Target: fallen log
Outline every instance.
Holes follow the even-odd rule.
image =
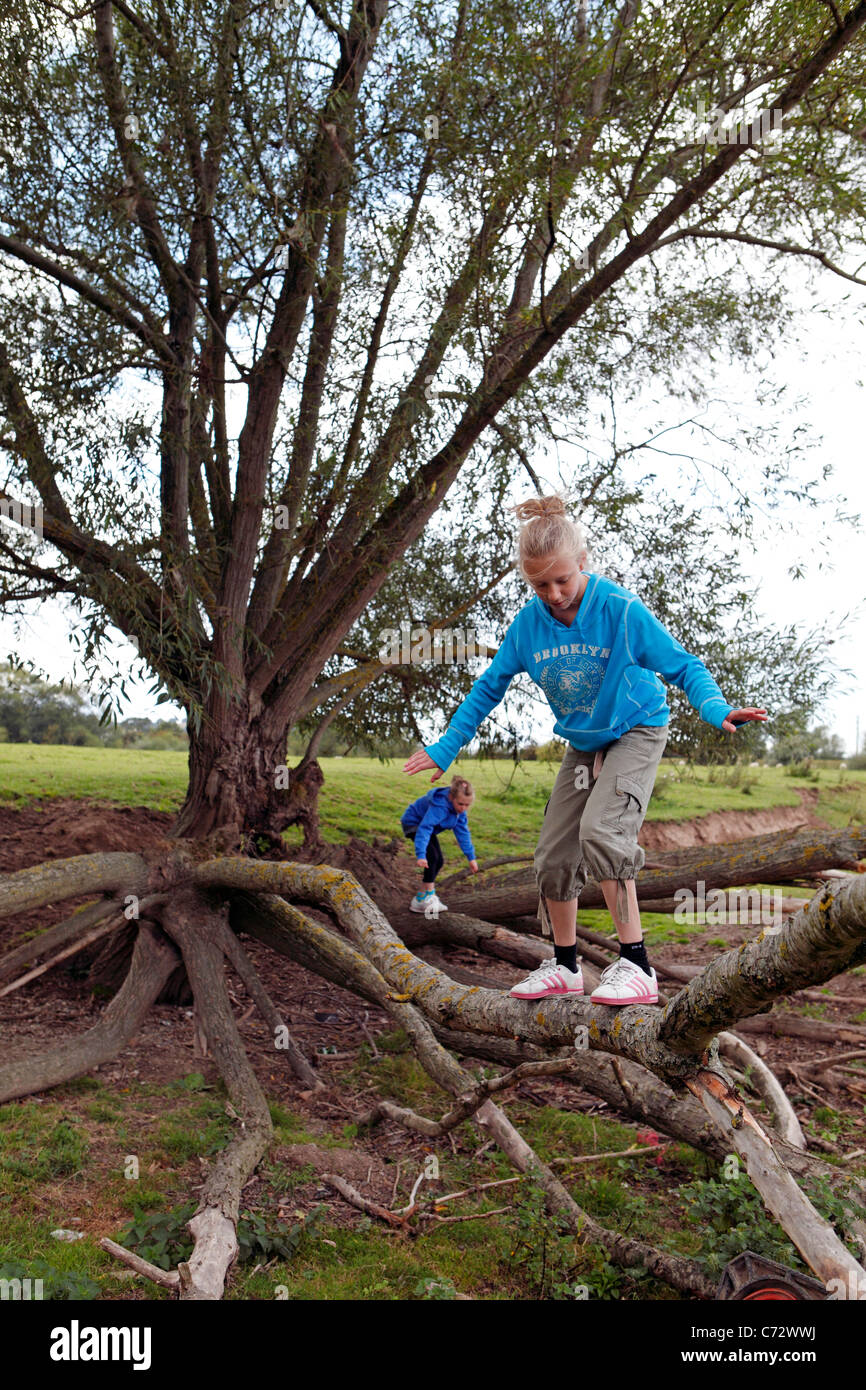
[[[673,895],[684,888],[696,894],[701,881],[707,890],[760,883],[790,883],[792,879],[833,867],[856,869],[858,861],[866,855],[866,830],[825,831],[819,828],[798,832],[783,831],[719,845],[699,846],[665,852],[653,851],[653,861],[665,865],[661,868],[644,868],[637,878],[638,900],[673,900]],[[482,889],[450,893],[448,906],[452,911],[499,922],[537,913],[538,893],[534,870],[519,870],[487,883]],[[583,908],[606,907],[599,885],[589,882],[579,896]]]
[[[737,1031],[763,1035],[799,1037],[822,1042],[866,1043],[866,1026],[842,1022],[836,1023],[799,1017],[792,1014],[767,1014],[758,1018],[740,1019],[736,1024]]]

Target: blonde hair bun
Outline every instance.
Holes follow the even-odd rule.
[[[531,498],[512,507],[520,523],[517,560],[520,570],[526,578],[525,565],[526,560],[536,561],[554,556],[561,552],[573,555],[577,561],[585,560],[587,555],[586,541],[581,526],[568,515],[565,499],[559,493],[546,496]]]
[[[512,509],[521,522],[526,522],[538,517],[555,516],[567,516],[564,498],[556,494],[547,496],[532,498],[515,505]]]

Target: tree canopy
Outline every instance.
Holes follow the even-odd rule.
[[[4,604],[63,593],[79,610],[84,659],[92,659],[113,626],[132,638],[164,694],[186,708],[194,738],[184,832],[256,818],[278,827],[282,812],[272,784],[290,726],[331,709],[371,673],[338,655],[356,626],[414,604],[405,556],[418,568],[449,543],[434,520],[447,498],[453,587],[465,599],[493,577],[464,558],[475,550],[502,569],[503,504],[518,475],[533,479],[538,451],[585,441],[577,494],[611,554],[650,548],[629,567],[682,640],[716,640],[742,600],[732,553],[705,551],[682,585],[651,582],[647,569],[699,526],[706,493],[674,536],[642,509],[665,494],[664,475],[635,490],[623,471],[637,447],[616,433],[616,410],[647,385],[699,407],[711,391],[714,356],[744,361],[792,315],[782,267],[793,257],[852,281],[862,236],[862,8],[729,2],[516,4],[503,0],[425,6],[358,0],[342,13],[320,1],[102,0],[81,13],[40,0],[0,19],[7,83],[0,101],[0,258],[0,435],[10,499],[26,489],[42,508],[43,551],[21,534],[0,538]],[[791,464],[797,434],[768,420],[766,435],[735,424],[730,438],[761,457],[718,478],[732,537],[750,535],[757,501],[816,498]],[[609,439],[601,452],[588,444],[599,398]]]

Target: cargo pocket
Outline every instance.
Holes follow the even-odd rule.
[[[604,817],[602,823],[624,834],[636,836],[642,821],[645,802],[645,791],[638,782],[624,775],[616,775],[615,787],[617,799],[620,804],[610,810]]]

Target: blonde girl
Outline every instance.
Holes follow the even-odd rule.
[[[529,999],[585,992],[576,946],[576,916],[579,893],[589,878],[599,883],[618,935],[621,957],[605,970],[591,997],[594,1003],[616,1005],[657,1003],[657,982],[644,945],[634,878],[646,859],[637,841],[668,734],[669,710],[661,677],[683,690],[704,721],[730,733],[747,722],[767,720],[764,708],[731,706],[700,659],[686,651],[633,593],[587,568],[587,548],[581,527],[569,517],[563,499],[555,495],[531,499],[513,508],[520,522],[517,564],[534,595],[512,621],[491,664],[474,685],[439,741],[410,757],[403,768],[410,775],[432,768],[434,784],[502,698],[515,675],[526,671],[544,693],[555,716],[554,732],[568,744],[546,809],[534,861],[539,891],[539,913],[546,932],[552,927],[555,955],[510,991],[515,997]]]

